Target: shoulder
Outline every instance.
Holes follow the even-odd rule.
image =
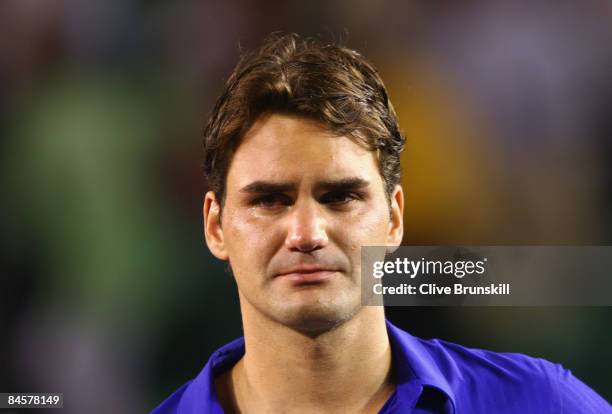
[[[420,340],[433,357],[445,377],[454,379],[451,386],[455,395],[457,406],[470,407],[469,412],[488,412],[495,406],[496,412],[549,413],[612,413],[610,406],[605,400],[561,365],[541,358],[536,358],[518,353],[507,353],[467,347],[450,342],[435,340]]]
[[[174,414],[178,413],[179,404],[184,394],[186,389],[188,388],[192,381],[189,381],[178,389],[172,394],[149,414]]]
[[[394,358],[400,369],[404,368],[423,385],[435,388],[443,392],[452,402],[456,413],[574,413],[612,413],[610,406],[604,399],[559,364],[518,353],[506,353],[468,347],[438,339],[421,339],[389,324],[390,339],[395,346]]]
[[[203,414],[212,414],[223,413],[222,407],[217,395],[215,380],[232,368],[244,353],[244,338],[239,338],[220,348],[212,354],[205,366],[195,379],[191,380],[178,389],[150,413],[153,414],[190,414],[194,413]]]

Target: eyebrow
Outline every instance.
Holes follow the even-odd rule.
[[[242,193],[249,193],[253,194],[264,193],[276,193],[287,192],[293,190],[296,186],[292,183],[279,183],[275,182],[263,181],[258,180],[251,183],[243,187],[239,191]]]
[[[341,179],[317,182],[315,185],[315,190],[333,191],[344,190],[344,191],[351,190],[357,190],[362,189],[369,186],[370,182],[362,178],[356,177],[349,177]]]
[[[315,191],[322,191],[355,190],[362,189],[370,185],[370,182],[359,177],[349,177],[336,180],[326,180],[315,183]],[[242,193],[257,194],[280,193],[295,190],[297,184],[289,182],[276,182],[257,180],[243,187],[239,190]]]

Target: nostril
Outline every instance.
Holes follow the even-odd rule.
[[[287,247],[291,250],[303,252],[308,252],[316,250],[323,248],[326,244],[327,237],[321,235],[314,237],[306,237],[299,235],[295,235],[287,238],[286,243]]]
[[[305,244],[307,243],[296,246],[296,250],[298,250],[305,253],[308,252],[314,251],[319,249],[323,246],[321,246],[317,244],[311,243]]]

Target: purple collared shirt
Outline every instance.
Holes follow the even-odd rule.
[[[387,321],[387,329],[391,345],[393,366],[396,390],[381,409],[378,414],[411,413],[417,414],[432,413],[465,414],[531,414],[562,413],[573,414],[611,414],[612,410],[610,404],[560,365],[545,360],[514,353],[502,353],[470,348],[436,339],[424,340],[404,332]],[[224,412],[215,393],[214,378],[232,367],[244,354],[244,339],[240,338],[222,347],[213,354],[200,374],[177,390],[150,414],[220,414]]]

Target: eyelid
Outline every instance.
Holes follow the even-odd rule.
[[[264,193],[253,197],[249,202],[251,205],[258,206],[258,205],[263,207],[262,203],[265,201],[276,203],[277,202],[282,205],[289,205],[292,201],[290,197],[285,194],[279,193]]]
[[[318,202],[327,205],[344,205],[354,201],[364,200],[366,197],[366,192],[357,190],[345,190],[340,189],[336,190],[329,190],[318,197]],[[294,201],[292,197],[284,193],[262,193],[253,196],[249,201],[249,205],[265,209],[273,209],[281,207],[290,206]]]
[[[355,200],[363,200],[364,196],[363,192],[352,190],[334,190],[324,194],[320,199],[321,202],[326,202],[331,204],[336,203],[340,204]],[[326,201],[325,199],[329,197],[333,198],[339,196],[346,198],[341,201]]]

